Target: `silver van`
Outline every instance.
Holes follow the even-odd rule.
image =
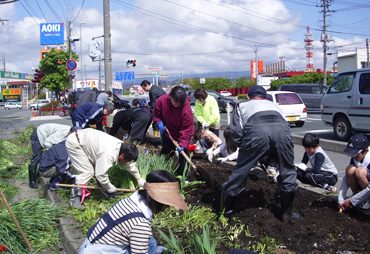
[[[319,84],[311,83],[295,83],[293,84],[286,84],[278,86],[277,90],[280,91],[289,91],[297,93],[301,98],[306,106],[308,112],[320,112],[320,106],[323,95],[324,95],[328,88],[328,86],[320,86]]]
[[[321,118],[325,123],[333,126],[334,133],[337,138],[342,141],[347,141],[355,132],[370,132],[370,68],[364,68],[340,73],[330,86],[327,92],[322,99],[321,108],[322,113]]]

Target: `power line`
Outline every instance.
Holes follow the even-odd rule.
[[[45,2],[49,8],[52,12],[54,16],[58,19],[60,23],[63,23],[62,19],[60,18],[53,8],[48,1],[49,0],[45,0]]]
[[[76,16],[72,21],[71,23],[75,23],[74,22],[78,17],[81,11],[84,4],[85,0],[83,0],[83,1],[78,12]]]
[[[46,18],[39,4],[38,0],[36,0],[36,2],[39,8],[41,13],[42,13],[42,15],[47,23],[48,23]]]

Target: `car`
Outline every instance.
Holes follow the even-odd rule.
[[[226,97],[233,96],[231,95],[233,94],[228,91],[220,91],[220,94]]]
[[[307,110],[305,105],[299,95],[293,92],[285,91],[267,91],[267,99],[275,103],[281,110],[286,121],[291,124],[295,124],[298,127],[302,127],[307,119]]]
[[[293,84],[286,84],[278,86],[277,91],[289,91],[297,93],[303,101],[306,106],[308,112],[319,112],[321,111],[320,106],[322,99],[324,95],[328,89],[328,86],[320,86],[320,84],[310,83],[295,83]]]
[[[227,98],[222,95],[216,91],[212,90],[206,90],[208,95],[212,96],[215,98],[218,103],[219,108],[220,112],[228,112],[232,113],[234,109],[237,104],[237,101],[233,100],[234,99]],[[188,99],[192,109],[193,114],[195,109],[195,104],[196,100],[194,96],[194,92],[196,91],[192,91],[188,92]],[[228,110],[227,108],[227,104],[228,102],[230,106]]]
[[[4,104],[4,108],[9,110],[12,109],[22,109],[22,105],[19,104],[14,102],[7,102]]]
[[[43,106],[48,104],[49,102],[50,104],[50,100],[46,99],[40,99],[42,100],[37,100],[36,103],[33,103],[29,105],[29,109],[32,110],[38,110]]]
[[[81,94],[85,92],[86,91],[73,91],[69,93],[67,97],[67,111],[68,115],[71,115],[74,111],[76,109],[76,105],[79,97]],[[130,108],[130,102],[127,100],[122,99],[117,96],[114,94],[112,94],[114,107],[117,109],[125,107],[126,108]],[[99,93],[106,92],[104,91],[99,91]]]

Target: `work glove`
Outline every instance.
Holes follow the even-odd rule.
[[[227,161],[229,159],[226,157],[224,158],[220,158],[216,159],[221,162],[219,163],[223,163]]]
[[[212,150],[211,148],[207,150],[206,153],[209,161],[212,163],[213,157],[214,156],[213,153],[213,148]]]
[[[137,181],[138,182],[138,186],[141,187],[143,187],[145,182],[147,181],[145,180],[144,179],[140,177]]]
[[[162,135],[166,133],[166,131],[164,127],[165,127],[162,121],[161,121],[157,123],[159,124],[158,125],[160,132]]]
[[[176,148],[176,152],[177,150],[180,154],[183,150],[184,152],[184,147],[182,146],[179,147],[181,148]]]
[[[211,125],[209,123],[205,122],[203,122],[202,125],[203,128],[207,128]]]
[[[158,254],[163,253],[161,252],[166,251],[169,250],[165,247],[161,246],[157,246],[156,251],[155,253]]]

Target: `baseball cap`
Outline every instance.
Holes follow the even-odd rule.
[[[266,99],[267,95],[266,90],[261,86],[255,85],[251,87],[248,92],[248,96],[251,98],[252,98],[256,96],[258,96],[262,98]]]
[[[351,157],[353,157],[357,155],[363,151],[361,150],[363,150],[369,147],[370,143],[366,136],[364,134],[360,133],[353,135],[349,140],[347,146],[344,151],[344,153],[348,154]]]

